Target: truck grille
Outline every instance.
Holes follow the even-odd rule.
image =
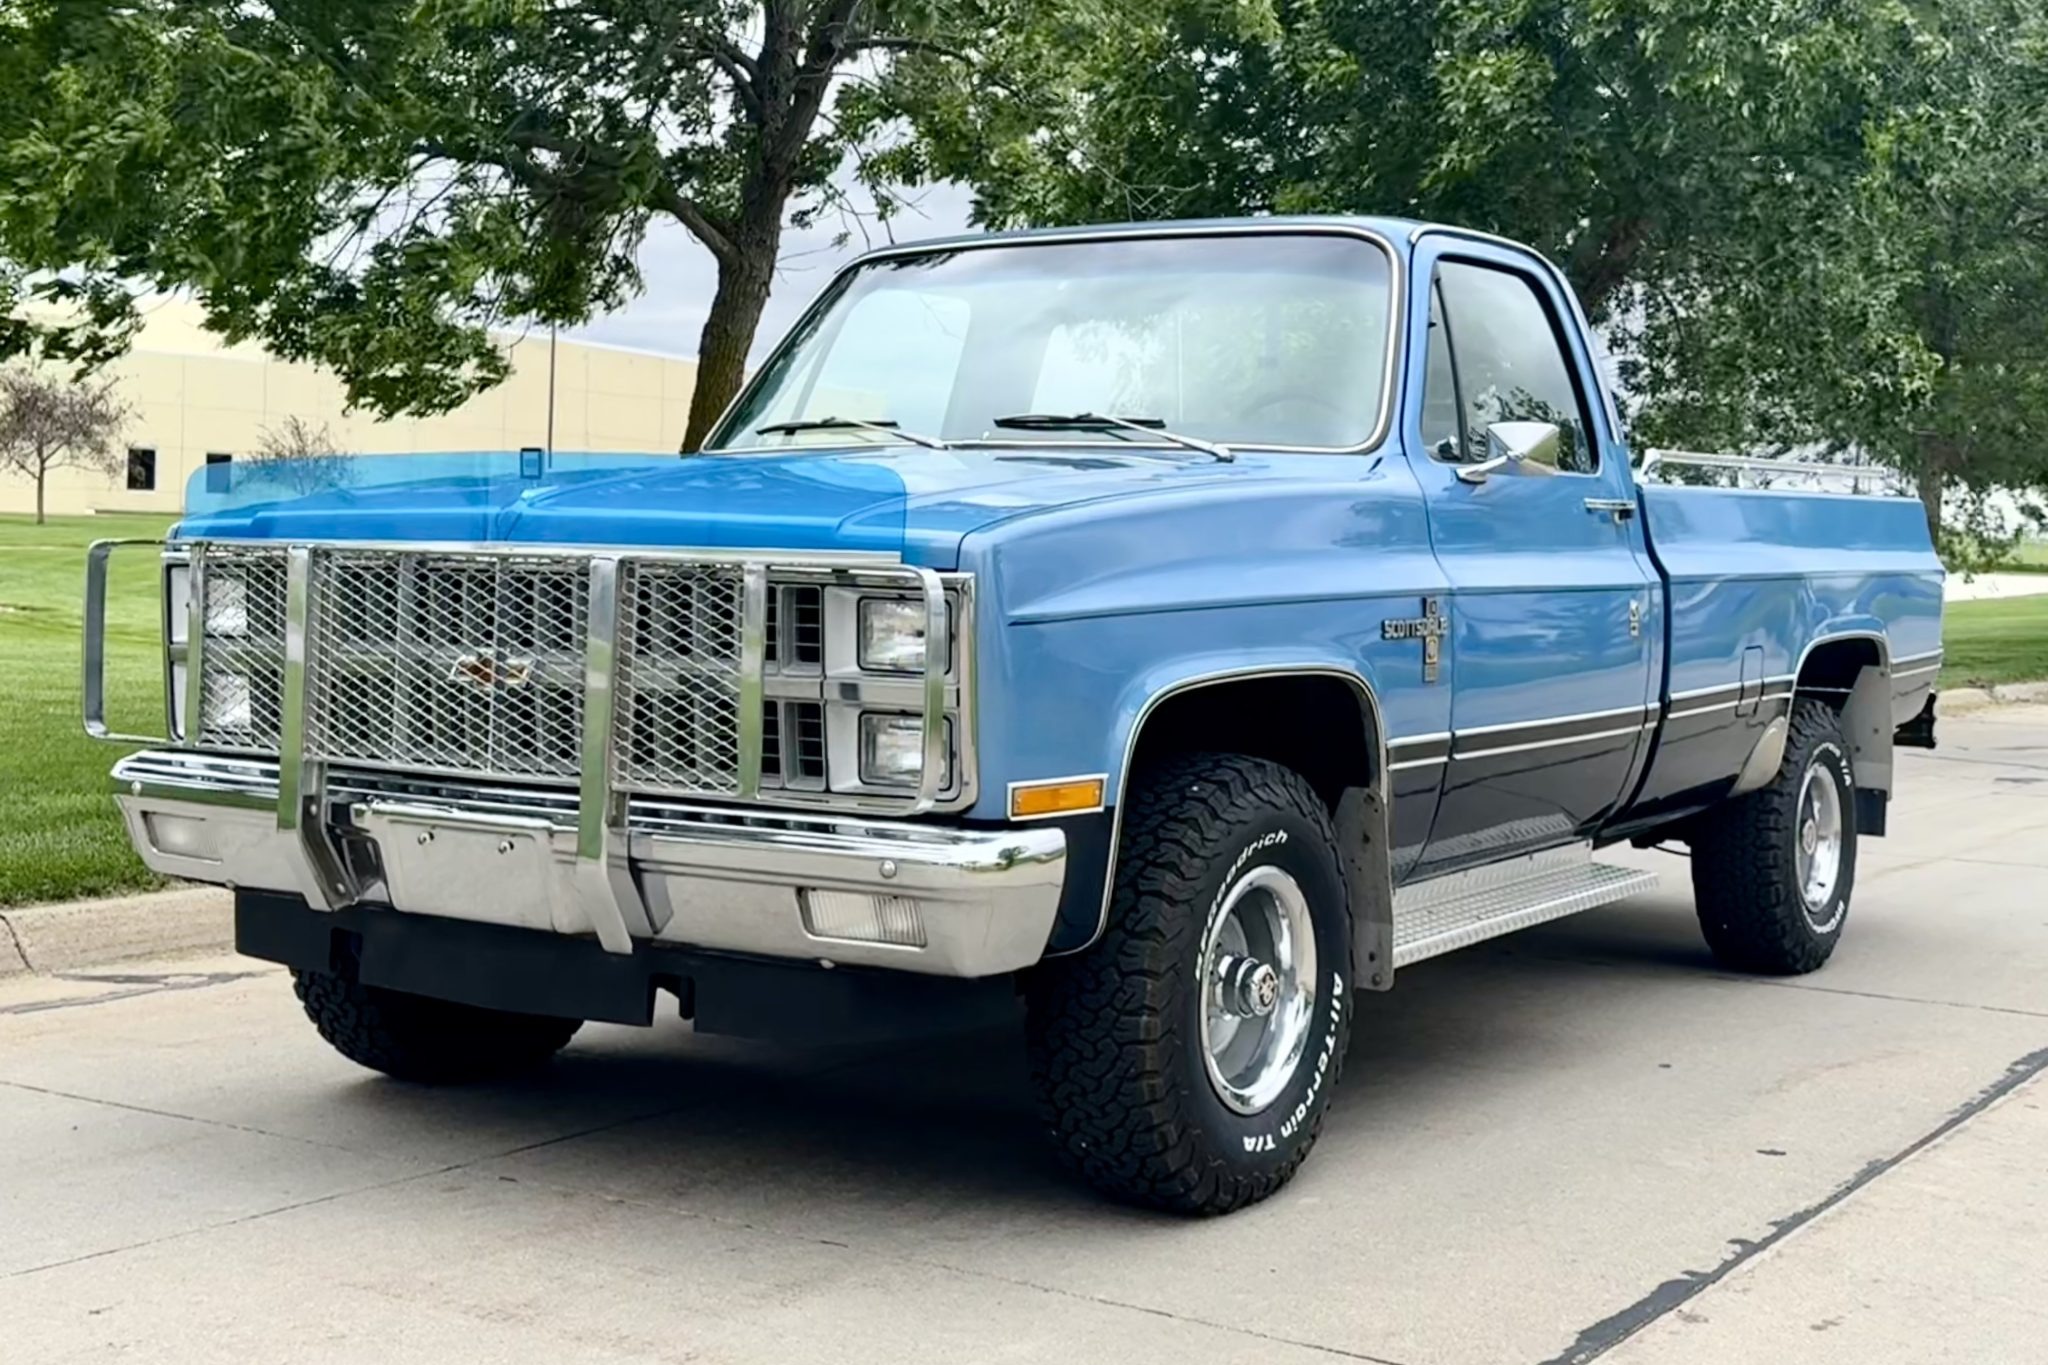
[[[737,791],[740,765],[739,713],[742,619],[742,574],[736,567],[644,562],[630,564],[621,586],[622,616],[618,694],[618,772],[625,783],[715,793]]]
[[[202,626],[206,647],[201,655],[198,680],[201,707],[197,732],[199,743],[217,748],[274,751],[279,744],[284,648],[286,565],[283,555],[272,551],[217,548],[206,554]]]
[[[315,548],[310,559],[305,721],[305,755],[335,767],[576,782],[582,771],[592,564],[588,554],[417,550],[332,546]],[[619,606],[611,762],[618,788],[653,794],[732,796],[740,793],[745,570],[735,563],[624,556],[619,564]],[[194,742],[208,748],[276,753],[282,742],[288,565],[286,548],[194,542],[191,549],[204,626],[198,652],[199,721]],[[792,793],[826,794],[831,788],[826,737],[824,594],[814,571],[797,570],[812,581],[769,582],[765,596],[763,668],[785,688],[762,699],[760,787]],[[789,697],[791,686],[811,689],[817,700]]]
[[[307,752],[320,759],[447,771],[572,778],[579,772],[588,575],[583,563],[556,558],[332,552],[315,559],[307,718]]]

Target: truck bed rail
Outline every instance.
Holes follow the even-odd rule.
[[[1735,487],[1751,487],[1770,492],[1780,480],[1801,480],[1809,491],[1821,491],[1822,480],[1846,481],[1849,494],[1900,497],[1914,496],[1914,491],[1900,472],[1883,466],[1805,462],[1766,457],[1751,457],[1662,449],[1646,450],[1639,474],[1644,481],[1657,480],[1665,466],[1712,469],[1732,472]],[[1746,485],[1743,477],[1751,476],[1756,481]],[[1845,491],[1837,487],[1826,491]]]

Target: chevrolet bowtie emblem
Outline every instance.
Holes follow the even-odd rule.
[[[1423,674],[1425,683],[1436,683],[1439,678],[1442,640],[1448,632],[1449,623],[1441,608],[1441,599],[1427,596],[1422,601],[1422,615],[1417,618],[1383,620],[1382,635],[1385,640],[1405,640],[1418,639],[1423,642]]]
[[[484,691],[523,687],[531,681],[533,662],[530,658],[499,658],[491,650],[461,654],[454,663],[449,674],[451,681],[466,682]]]

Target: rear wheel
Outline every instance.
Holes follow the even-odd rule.
[[[330,973],[293,970],[294,989],[307,1014],[325,1040],[349,1060],[400,1079],[424,1082],[449,1083],[501,1078],[537,1068],[569,1042],[582,1021],[491,1010],[365,985]]]
[[[1816,970],[1832,955],[1845,923],[1855,876],[1856,840],[1853,766],[1837,713],[1823,702],[1808,700],[1793,705],[1784,762],[1771,784],[1702,817],[1692,837],[1692,874],[1698,914],[1708,945],[1723,963],[1739,970],[1773,974],[1796,974]]]
[[[1092,949],[1041,967],[1028,990],[1031,1057],[1044,1121],[1064,1158],[1091,1184],[1118,1199],[1185,1213],[1220,1214],[1266,1198],[1290,1179],[1313,1145],[1342,1064],[1350,1022],[1348,909],[1328,813],[1304,778],[1271,762],[1239,756],[1202,756],[1172,762],[1134,781],[1128,803],[1108,927]]]

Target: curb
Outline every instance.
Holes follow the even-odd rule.
[[[213,886],[186,886],[142,895],[0,909],[0,977],[66,972],[130,959],[187,956],[233,951],[233,894]]]
[[[2000,705],[2039,703],[2048,703],[2048,682],[2024,682],[1998,685],[1987,688],[1956,688],[1940,692],[1937,704],[1937,714],[1961,714]]]

